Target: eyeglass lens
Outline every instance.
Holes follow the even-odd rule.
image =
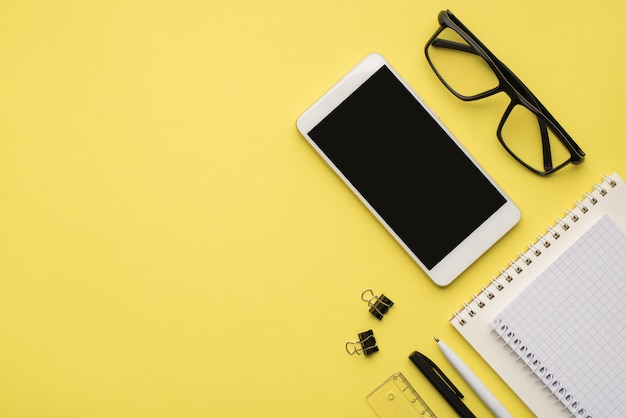
[[[469,97],[478,95],[496,88],[499,84],[499,80],[484,59],[479,55],[475,53],[473,48],[455,31],[449,28],[444,28],[429,46],[427,52],[435,69],[452,90],[463,96]]]
[[[527,165],[539,172],[544,172],[562,165],[570,160],[571,156],[568,149],[550,127],[524,106],[515,105],[502,122],[500,135],[501,139],[508,150]]]

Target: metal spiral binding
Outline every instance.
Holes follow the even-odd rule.
[[[492,328],[497,335],[498,340],[502,341],[503,345],[511,349],[510,353],[514,355],[523,362],[523,367],[528,368],[537,378],[537,382],[542,382],[544,389],[548,390],[570,413],[577,417],[592,418],[577,400],[551,371],[544,363],[531,352],[520,337],[519,338],[502,319],[497,318],[489,322]]]
[[[541,242],[541,243],[544,247],[545,248],[549,248],[551,244],[549,240],[546,239],[545,235],[539,235],[538,238],[537,243]]]
[[[523,270],[515,261],[511,261],[509,265],[510,265],[510,269],[511,267],[515,273],[520,274]]]
[[[530,251],[537,257],[541,255],[541,251],[533,244],[529,244],[528,249]]]
[[[552,236],[554,240],[556,240],[560,238],[560,234],[558,231],[557,232],[553,226],[549,226],[547,229],[548,233]]]
[[[570,217],[570,218],[573,222],[577,222],[579,219],[578,215],[575,214],[572,210],[568,209],[566,211],[566,215]]]
[[[575,203],[575,207],[579,209],[583,214],[586,214],[588,211],[589,210],[587,206],[586,206],[582,203],[580,201],[576,201]]]
[[[595,190],[597,190],[600,194],[601,196],[605,196],[607,193],[606,189],[603,188],[599,185],[594,184],[593,186]]]
[[[510,275],[506,270],[502,269],[500,272],[500,276],[506,278],[504,279],[508,282],[510,282],[513,280],[513,276]]]
[[[477,315],[486,306],[486,302],[496,297],[499,292],[504,290],[505,284],[513,281],[516,276],[523,273],[522,265],[528,266],[532,264],[533,260],[542,256],[542,251],[550,248],[552,244],[561,237],[561,233],[567,232],[570,227],[570,222],[575,223],[583,216],[589,212],[589,205],[594,205],[598,203],[598,198],[593,193],[601,197],[605,196],[610,188],[615,188],[618,183],[609,176],[605,175],[600,185],[594,184],[590,193],[585,191],[583,201],[575,201],[572,209],[565,210],[565,218],[557,218],[552,226],[548,226],[544,234],[538,236],[536,242],[528,245],[527,251],[518,254],[518,258],[510,262],[507,268],[500,270],[500,274],[494,278],[485,286],[481,286],[481,291],[476,295],[472,295],[470,302],[464,302],[461,311],[455,311],[451,320],[455,320],[461,326],[465,325],[469,319]]]
[[[569,230],[569,224],[566,222],[561,218],[557,218],[557,222],[556,220],[557,225],[561,226],[561,228],[565,231]]]
[[[587,192],[586,191],[585,196],[590,202],[593,205],[597,204],[598,201],[596,197],[591,194],[590,192]]]
[[[472,297],[472,301],[476,302],[477,306],[482,309],[485,305],[485,301],[484,303],[477,295],[473,294]]]
[[[611,188],[614,188],[617,184],[617,182],[607,175],[604,175],[603,178],[604,182],[608,183]]]

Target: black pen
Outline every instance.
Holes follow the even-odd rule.
[[[438,391],[455,411],[463,418],[475,418],[475,416],[461,400],[464,396],[434,362],[424,355],[415,351],[408,357]]]

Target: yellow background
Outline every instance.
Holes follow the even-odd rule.
[[[1,0],[0,13],[0,417],[206,417],[210,416],[327,417],[375,417],[364,396],[393,372],[401,370],[440,417],[452,413],[406,357],[415,349],[431,356],[466,394],[466,404],[480,417],[489,412],[443,358],[432,339],[436,335],[456,349],[516,416],[528,416],[528,410],[448,323],[448,317],[607,172],[617,171],[626,177],[624,7],[621,1],[584,2],[531,0],[519,2],[407,0],[278,1],[206,0],[113,0],[104,2]],[[523,220],[449,287],[436,287],[297,132],[294,120],[361,58],[374,50],[383,54],[521,208]],[[503,96],[468,105],[454,98],[434,76],[423,55],[423,45],[437,28],[437,12],[448,7],[529,86],[588,154],[587,162],[542,179],[520,166],[498,145],[494,130],[507,102]],[[380,323],[369,314],[359,295],[368,286],[397,303]],[[381,350],[371,357],[347,355],[343,345],[371,327]],[[459,202],[459,216],[473,202]]]

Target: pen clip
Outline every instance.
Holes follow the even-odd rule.
[[[445,374],[434,362],[427,357],[423,355],[421,355],[422,358],[431,368],[446,384],[454,393],[456,395],[460,398],[464,398],[464,395],[460,391]]]

